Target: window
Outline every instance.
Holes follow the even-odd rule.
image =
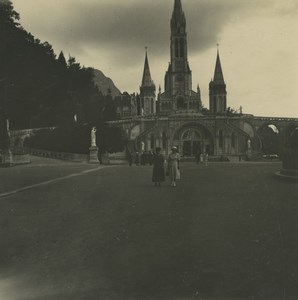
[[[175,57],[179,57],[179,42],[177,38],[175,41]]]
[[[222,148],[223,148],[223,133],[221,129],[219,132],[219,147]]]
[[[234,133],[232,133],[231,138],[231,147],[234,148],[236,147],[236,137]]]
[[[180,57],[184,57],[184,39],[180,39]]]
[[[167,138],[166,133],[167,132],[163,131],[162,136],[162,148],[165,149],[167,148]]]
[[[151,134],[150,141],[150,148],[153,149],[155,148],[155,138],[153,134]]]

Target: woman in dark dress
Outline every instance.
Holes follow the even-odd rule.
[[[156,152],[153,157],[153,171],[152,180],[155,184],[155,186],[161,186],[161,182],[163,182],[165,181],[165,177],[164,162],[165,161],[164,156],[159,152],[161,152],[161,148],[157,147],[159,148],[156,148]]]

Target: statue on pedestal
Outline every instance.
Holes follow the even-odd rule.
[[[145,151],[145,144],[142,140],[141,145],[141,150],[142,152]]]
[[[91,147],[97,147],[96,142],[96,134],[97,130],[96,127],[92,127],[91,134]]]
[[[89,149],[89,163],[99,163],[98,156],[98,148],[96,142],[96,134],[97,130],[96,127],[92,127],[91,134],[91,145]]]

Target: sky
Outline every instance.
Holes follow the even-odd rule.
[[[298,0],[181,0],[186,19],[188,39],[188,58],[192,74],[193,90],[200,84],[203,106],[209,107],[209,84],[214,72],[218,42],[221,61],[228,94],[228,105],[236,110],[243,106],[243,112],[261,116],[288,117],[298,117]],[[106,76],[111,78],[121,91],[138,92],[142,77],[146,47],[148,47],[148,56],[152,79],[164,91],[164,77],[170,58],[170,21],[175,0],[29,0],[12,0],[15,10],[20,14],[22,26],[43,42],[49,42],[57,55],[63,50],[66,58],[70,55],[86,67],[93,67],[102,71]]]

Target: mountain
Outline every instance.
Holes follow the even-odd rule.
[[[112,96],[114,97],[120,94],[121,93],[120,91],[115,85],[112,80],[104,75],[100,70],[94,69],[94,79],[93,77],[94,82],[98,87],[101,92],[105,95],[109,92],[108,91],[109,87],[111,90]]]

